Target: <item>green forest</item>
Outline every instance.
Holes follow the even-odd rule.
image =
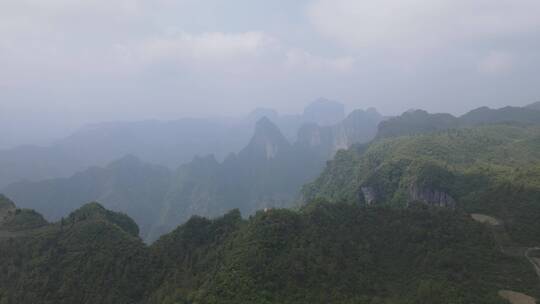
[[[498,293],[507,289],[540,299],[539,278],[535,272],[530,254],[540,242],[540,127],[534,123],[514,122],[499,122],[494,124],[460,125],[436,130],[400,127],[404,134],[379,136],[371,142],[339,151],[316,180],[303,187],[301,200],[296,207],[287,209],[269,208],[245,216],[237,209],[213,219],[195,216],[151,244],[143,243],[137,223],[125,214],[108,210],[98,203],[89,203],[56,221],[50,223],[34,210],[20,209],[8,197],[0,196],[0,304],[43,303],[49,304],[94,303],[196,304],[233,303],[343,303],[347,304],[410,303],[508,303]]]
[[[149,246],[144,245],[133,233],[133,223],[125,215],[113,213],[94,203],[85,206],[60,222],[27,230],[25,234],[14,234],[1,240],[0,279],[0,303],[285,303],[505,303],[496,295],[499,289],[517,290],[538,296],[537,277],[524,259],[506,256],[498,250],[490,232],[484,225],[474,222],[466,213],[418,204],[405,209],[385,208],[365,208],[357,205],[316,201],[296,211],[277,209],[260,212],[244,220],[237,210],[213,220],[195,217]]]

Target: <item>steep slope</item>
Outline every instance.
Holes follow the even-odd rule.
[[[298,140],[295,145],[311,150],[315,150],[320,153],[322,157],[331,159],[338,150],[347,148],[354,144],[365,143],[373,139],[376,136],[378,124],[384,119],[374,108],[366,110],[356,110],[352,112],[340,123],[329,126],[320,126],[316,124],[306,124],[299,130]]]
[[[368,147],[364,146],[339,153],[315,182],[303,188],[306,201],[322,198],[335,202],[343,201],[355,204],[405,206],[414,201],[419,201],[432,205],[461,209],[473,213],[489,214],[502,219],[514,240],[522,245],[533,246],[540,242],[538,234],[540,215],[540,127],[534,126],[524,127],[505,125],[492,125],[480,127],[449,130],[423,135],[398,137],[376,141]]]
[[[290,144],[280,131],[279,128],[266,117],[262,117],[256,124],[254,134],[246,147],[239,152],[239,157],[242,158],[250,159],[250,161],[260,161],[273,159],[284,153],[287,153],[290,148]]]
[[[66,214],[78,208],[88,201],[99,201],[112,210],[125,212],[135,219],[140,226],[144,237],[158,218],[164,197],[169,187],[172,173],[166,168],[143,163],[134,156],[127,156],[110,164],[104,168],[95,167],[76,174],[69,178],[56,179],[39,182],[22,182],[11,185],[2,191],[18,202],[20,206],[37,210],[45,215],[49,220],[56,221]]]
[[[304,183],[315,178],[322,168],[325,160],[320,155],[309,150],[299,149],[289,143],[274,124],[265,118],[261,118],[257,123],[254,134],[249,144],[236,155],[231,155],[222,163],[218,163],[213,157],[199,158],[190,163],[180,167],[165,200],[161,219],[156,226],[152,235],[156,236],[165,231],[169,231],[177,225],[185,221],[193,214],[213,217],[224,213],[232,209],[240,209],[243,214],[252,214],[258,209],[280,207],[290,207],[294,202],[299,190]]]

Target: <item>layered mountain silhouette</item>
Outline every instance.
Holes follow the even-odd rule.
[[[167,168],[144,163],[134,156],[130,155],[111,163],[105,167],[93,167],[67,178],[61,178],[35,182],[23,182],[15,183],[7,187],[5,191],[14,198],[22,202],[21,206],[38,210],[50,220],[58,220],[63,216],[76,209],[86,202],[99,201],[112,210],[125,212],[135,219],[143,232],[148,231],[154,223],[153,219],[157,218],[164,197],[170,185],[172,174]]]
[[[0,187],[16,181],[25,180],[32,181],[69,176],[90,166],[103,166],[127,154],[132,154],[145,161],[172,168],[176,167],[191,160],[198,155],[214,154],[221,161],[229,154],[238,152],[249,142],[255,123],[265,115],[279,127],[290,141],[295,140],[299,127],[305,123],[310,122],[322,125],[339,123],[344,117],[343,105],[332,101],[321,99],[309,105],[303,114],[295,115],[281,115],[270,109],[258,109],[245,117],[235,118],[210,118],[192,119],[188,118],[171,121],[159,121],[155,120],[132,122],[112,122],[87,125],[68,137],[59,140],[48,146],[41,147],[28,145],[0,151]]]
[[[51,179],[37,182],[18,182],[5,187],[3,191],[18,201],[21,206],[38,210],[51,220],[58,220],[63,215],[74,210],[89,201],[98,201],[113,210],[127,213],[139,223],[143,239],[152,240],[169,231],[193,215],[215,217],[237,207],[243,214],[251,214],[260,209],[293,206],[297,200],[300,187],[318,176],[326,161],[338,150],[353,144],[367,142],[373,138],[377,124],[384,118],[372,109],[367,111],[356,110],[340,123],[328,126],[319,126],[312,123],[304,126],[297,136],[298,140],[292,145],[276,125],[267,117],[260,118],[255,124],[255,129],[248,144],[236,154],[232,153],[220,162],[215,156],[195,157],[192,161],[182,165],[174,172],[162,166],[147,164],[134,155],[124,157],[104,167],[93,167],[66,178]],[[322,139],[317,142],[312,139],[318,136]]]

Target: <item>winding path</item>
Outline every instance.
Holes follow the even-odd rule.
[[[540,279],[540,268],[538,264],[533,257],[530,256],[530,253],[534,251],[540,251],[540,247],[530,247],[532,248],[527,248],[524,254],[524,255],[528,261],[532,264],[534,268],[536,273],[539,277]]]

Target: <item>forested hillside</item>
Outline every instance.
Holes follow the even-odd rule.
[[[452,129],[433,133],[398,137],[380,140],[368,146],[360,146],[338,153],[318,179],[304,188],[304,196],[309,201],[320,197],[333,202],[345,202],[362,205],[381,205],[403,207],[414,201],[422,201],[431,205],[444,206],[472,212],[489,214],[505,220],[511,235],[518,242],[532,246],[540,243],[540,239],[538,235],[540,219],[540,129],[537,125],[521,126],[504,124],[468,128]]]
[[[446,209],[432,209],[418,204],[408,209],[364,208],[348,204],[333,204],[314,202],[298,211],[274,209],[259,213],[244,221],[237,210],[212,221],[197,216],[148,247],[133,235],[134,223],[124,215],[107,211],[97,204],[89,204],[57,223],[17,232],[2,227],[0,237],[0,303],[161,303],[468,303],[505,303],[496,293],[501,289],[518,290],[537,297],[537,277],[525,260],[502,255],[486,227],[471,220],[467,214]]]
[[[496,109],[485,107],[478,108],[468,112],[462,116],[456,117],[450,114],[442,113],[438,113],[432,114],[422,110],[413,110],[406,112],[401,115],[382,122],[378,128],[377,138],[385,138],[398,136],[419,134],[433,132],[455,128],[471,127],[489,124],[503,123],[524,124],[540,124],[540,111],[534,110],[535,104],[525,107],[507,107]]]

